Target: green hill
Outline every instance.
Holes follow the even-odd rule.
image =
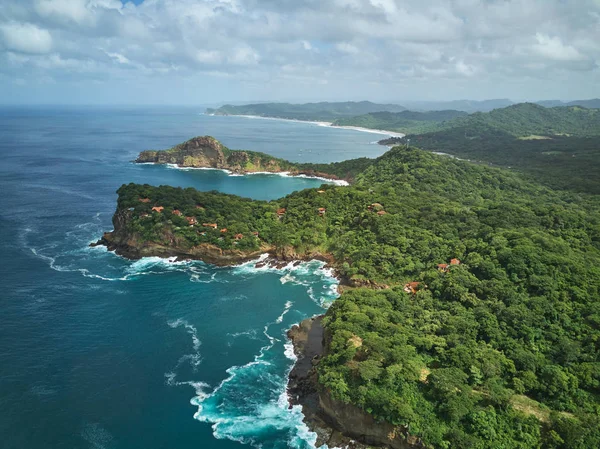
[[[336,122],[347,125],[362,126],[370,128],[419,134],[460,128],[473,135],[494,132],[503,132],[515,137],[532,138],[540,136],[546,136],[550,137],[559,135],[580,136],[595,136],[600,135],[600,109],[588,109],[578,106],[558,107],[548,108],[532,103],[523,103],[487,112],[478,112],[468,115],[454,111],[435,111],[427,113],[414,119],[422,123],[415,123],[407,116],[407,120],[402,122],[402,115],[398,115],[398,122],[395,122],[393,116],[373,114],[355,117]]]
[[[319,383],[339,403],[351,403],[377,418],[407,429],[435,448],[600,448],[600,199],[547,189],[512,172],[456,160],[414,149],[397,147],[364,166],[350,187],[325,186],[304,190],[270,202],[254,201],[215,192],[131,184],[120,187],[114,230],[107,238],[147,249],[158,248],[178,254],[206,254],[209,249],[240,257],[263,250],[289,258],[311,257],[315,254],[329,254],[339,274],[352,286],[370,285],[377,288],[347,288],[325,316],[327,352],[317,367]],[[195,219],[197,226],[171,212],[174,208]],[[462,263],[440,270],[437,265],[458,258]],[[416,294],[404,292],[403,285],[414,280]],[[200,225],[205,222],[215,223],[227,233]],[[164,206],[163,212],[151,212],[152,206]]]
[[[501,109],[497,109],[487,113],[477,113],[451,120],[432,127],[431,131],[456,128],[464,128],[469,132],[475,133],[491,130],[502,131],[516,137],[569,135],[574,136],[585,136],[600,135],[600,110],[594,109],[588,109],[577,106],[547,108],[531,103],[522,103]]]
[[[244,115],[314,121],[333,121],[339,118],[355,116],[380,111],[385,111],[396,112],[406,110],[401,106],[393,104],[378,104],[366,101],[361,102],[326,102],[299,104],[281,103],[269,103],[251,104],[238,106],[230,105],[225,105],[216,109],[207,109],[206,114],[225,115]]]
[[[469,115],[465,112],[452,110],[445,110],[441,111],[432,111],[426,112],[404,111],[395,113],[391,112],[375,112],[354,117],[338,119],[332,124],[338,126],[356,126],[373,129],[380,129],[404,133],[416,133],[430,129],[434,123],[447,121],[459,117],[463,117]]]
[[[564,102],[559,100],[550,100],[535,102],[538,104],[546,107],[567,106],[579,106],[587,108],[596,108],[596,109],[600,108],[600,99],[591,99],[587,100],[577,100],[568,102]]]

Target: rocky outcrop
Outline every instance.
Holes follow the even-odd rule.
[[[227,164],[223,145],[217,140],[209,136],[193,138],[168,150],[160,151],[142,151],[135,162],[142,163],[173,164],[183,167],[212,168],[226,168]]]
[[[294,346],[294,351],[298,359],[289,376],[288,390],[290,405],[302,404],[305,423],[317,434],[316,448],[326,443],[329,447],[343,447],[363,449],[373,446],[397,449],[414,449],[427,447],[417,437],[410,435],[405,427],[377,421],[372,416],[354,405],[344,403],[333,398],[318,382],[317,366],[326,349],[326,336],[321,321],[323,317],[319,316],[305,320],[291,328],[287,334]]]

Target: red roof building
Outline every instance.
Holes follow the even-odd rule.
[[[182,216],[182,215],[181,211],[180,211],[176,209],[172,211],[172,214],[178,216]]]
[[[152,211],[155,211],[159,213],[163,213],[161,212],[165,209],[164,208],[163,206],[154,206],[153,208],[152,206]]]
[[[406,293],[415,294],[416,294],[417,291],[421,283],[419,282],[410,282],[406,284],[405,284],[403,289]]]

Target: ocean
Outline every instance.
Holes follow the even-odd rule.
[[[301,421],[301,409],[288,407],[284,388],[294,357],[284,332],[304,318],[323,312],[336,297],[337,282],[317,260],[281,270],[254,268],[252,263],[222,269],[199,262],[174,262],[153,257],[131,262],[101,248],[87,246],[111,228],[118,186],[130,182],[191,187],[268,200],[305,188],[318,187],[324,181],[273,175],[232,176],[214,170],[183,170],[165,166],[137,165],[131,162],[141,150],[167,148],[197,135],[213,135],[229,148],[261,151],[294,161],[327,162],[381,154],[387,149],[374,143],[381,135],[286,121],[202,115],[203,108],[161,108],[55,107],[0,107],[0,256],[1,260],[0,333],[0,446],[5,449],[40,448],[96,449],[145,448],[306,448],[313,447],[314,436]]]

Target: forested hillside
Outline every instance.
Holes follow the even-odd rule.
[[[531,137],[544,136],[551,137],[559,135],[580,136],[600,136],[600,109],[587,109],[579,106],[559,107],[548,108],[532,103],[521,103],[488,112],[478,112],[468,115],[461,114],[455,117],[448,116],[448,111],[435,111],[423,114],[422,118],[431,117],[431,120],[422,120],[420,125],[408,122],[395,122],[387,115],[380,115],[372,114],[368,117],[356,117],[344,120],[343,124],[418,134],[430,132],[458,129],[463,129],[469,135],[476,135],[487,134],[491,132],[502,132],[515,137]]]
[[[487,129],[502,131],[516,137],[569,135],[574,136],[595,136],[600,135],[600,109],[588,109],[577,106],[547,108],[531,103],[522,103],[504,108],[494,110],[488,113],[477,113],[464,117],[452,120],[439,125],[439,129],[445,129],[462,127],[476,134]]]
[[[550,187],[589,193],[600,194],[600,136],[580,137],[556,136],[549,138],[517,138],[505,132],[491,129],[479,133],[469,128],[454,128],[448,130],[418,135],[408,135],[404,138],[393,138],[384,140],[379,143],[391,145],[404,145],[408,142],[425,150],[446,153],[461,158],[508,168],[523,173]]]
[[[288,254],[330,253],[339,273],[353,286],[370,285],[345,291],[325,316],[329,352],[319,365],[319,382],[338,400],[353,403],[377,418],[409,427],[411,433],[436,448],[600,448],[600,204],[598,198],[550,190],[510,172],[455,160],[414,149],[396,148],[365,166],[351,187],[324,186],[297,192],[272,202],[252,201],[218,193],[130,184],[119,189],[119,211],[126,211],[129,240],[141,245],[151,242],[182,247],[207,244],[223,249],[257,250],[261,247]],[[183,218],[172,214],[173,209],[182,212]],[[151,209],[162,205],[160,213]]]
[[[355,116],[380,111],[385,111],[396,112],[406,110],[403,106],[392,104],[378,104],[366,101],[360,102],[326,102],[299,104],[281,103],[266,103],[242,105],[238,106],[230,105],[225,105],[216,109],[207,109],[206,113],[218,115],[245,115],[315,121],[333,121],[339,118]]]
[[[404,111],[396,113],[388,112],[375,112],[364,115],[348,118],[338,119],[333,124],[339,126],[356,126],[374,129],[381,129],[404,133],[418,133],[430,129],[433,123],[441,122],[469,115],[465,112],[453,110],[443,110],[441,111],[420,112],[408,111]]]

